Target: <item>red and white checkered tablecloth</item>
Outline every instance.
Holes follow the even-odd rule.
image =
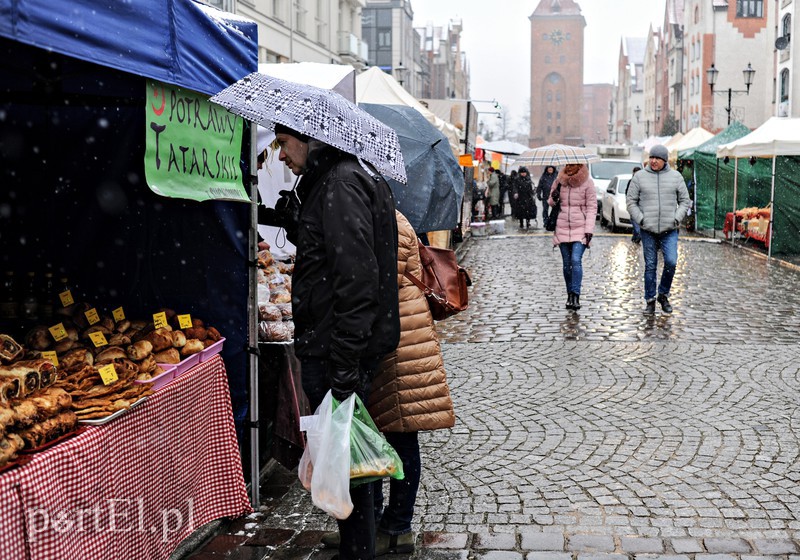
[[[219,355],[195,367],[121,417],[103,425],[87,427],[84,432],[35,455],[28,464],[0,474],[0,549],[2,558],[45,560],[64,557],[73,560],[124,559],[165,559],[195,528],[215,519],[252,512],[246,491],[232,414],[230,396],[224,364]]]

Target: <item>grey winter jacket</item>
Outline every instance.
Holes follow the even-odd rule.
[[[636,173],[631,180],[627,189],[626,204],[631,220],[639,224],[641,228],[651,233],[661,233],[678,228],[681,221],[686,215],[690,207],[690,198],[682,175],[678,172],[671,169],[667,163],[658,173],[648,167]]]

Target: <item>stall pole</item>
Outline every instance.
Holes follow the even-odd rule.
[[[735,158],[734,177],[734,185],[733,202],[732,217],[733,223],[732,227],[731,240],[733,246],[735,246],[736,224],[736,215],[735,215],[737,204],[738,173],[738,164],[739,158]]]
[[[771,186],[770,209],[770,218],[768,228],[768,235],[767,237],[769,245],[768,250],[768,258],[771,258],[772,243],[775,208],[774,200],[776,169],[776,157],[774,154],[772,160],[772,177]]]
[[[260,475],[259,460],[260,456],[259,441],[259,411],[258,356],[255,351],[258,347],[257,324],[258,311],[257,302],[257,258],[258,226],[257,219],[258,197],[257,158],[256,152],[257,142],[257,126],[251,122],[250,131],[250,193],[251,204],[249,236],[248,259],[250,265],[248,269],[249,288],[248,293],[248,307],[249,383],[250,387],[249,402],[250,450],[250,467],[251,479],[250,498],[252,507],[258,509],[260,502]]]
[[[712,238],[716,240],[716,215],[718,208],[718,196],[719,174],[719,158],[717,158],[716,161],[715,192],[715,196],[712,224]]]

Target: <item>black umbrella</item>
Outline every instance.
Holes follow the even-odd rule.
[[[362,109],[396,131],[406,169],[407,183],[404,185],[387,176],[387,180],[394,193],[397,208],[404,214],[418,233],[453,229],[458,223],[459,210],[464,190],[463,172],[451,150],[449,142],[443,134],[432,125],[414,108],[397,105],[365,104],[359,105]]]

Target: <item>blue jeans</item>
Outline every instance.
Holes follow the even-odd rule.
[[[570,243],[560,243],[559,247],[562,255],[563,273],[568,293],[581,294],[582,275],[582,259],[586,246],[581,242],[572,242]]]
[[[374,484],[363,484],[349,489],[353,505],[352,514],[346,520],[337,520],[340,537],[339,560],[373,560],[375,547]],[[301,376],[303,388],[308,398],[312,411],[317,409],[330,387],[328,379],[328,360],[316,358],[301,358]],[[361,362],[362,379],[357,394],[365,402],[368,394],[370,381],[379,362],[375,360],[366,360]]]
[[[672,230],[658,234],[652,233],[642,229],[641,233],[643,254],[645,262],[644,283],[645,300],[650,301],[658,295],[669,296],[672,283],[676,269],[677,261],[678,229]],[[663,268],[660,283],[656,291],[656,281],[659,249],[663,257]]]
[[[549,205],[547,201],[547,199],[546,199],[542,201],[541,200],[542,206],[542,224],[544,225],[545,220],[547,220],[549,213]]]
[[[392,477],[389,481],[389,503],[384,509],[383,482],[378,480],[375,484],[375,502],[376,520],[379,530],[387,534],[396,535],[408,533],[412,530],[411,524],[421,476],[421,460],[418,439],[418,432],[384,432],[387,440],[397,452],[402,462],[405,476],[403,480],[397,480]]]
[[[641,238],[641,229],[639,224],[632,220],[631,221],[633,230],[632,235],[632,239],[637,239]]]

